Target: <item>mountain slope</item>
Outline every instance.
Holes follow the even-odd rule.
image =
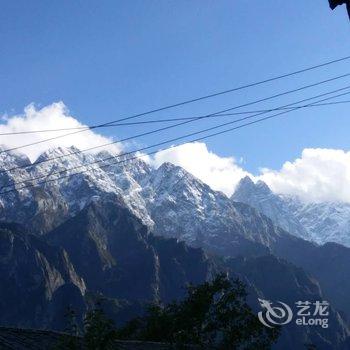
[[[257,297],[282,299],[292,304],[296,300],[323,300],[320,285],[301,269],[297,269],[291,264],[271,256],[247,258],[232,258],[219,263],[206,257],[200,249],[189,248],[183,243],[152,235],[140,219],[133,215],[120,197],[112,196],[103,200],[96,199],[74,217],[40,239],[33,237],[35,241],[47,240],[54,245],[48,248],[52,251],[62,251],[61,247],[65,248],[76,273],[80,275],[79,282],[83,279],[86,290],[79,312],[84,312],[93,294],[103,297],[111,316],[120,322],[123,309],[116,308],[116,315],[112,309],[126,299],[130,303],[160,300],[167,302],[182,297],[184,292],[183,286],[190,282],[196,284],[204,281],[216,271],[230,271],[233,277],[239,277],[247,283],[249,287],[251,305],[256,307]],[[279,343],[277,349],[294,349],[305,340],[321,345],[320,349],[334,349],[328,346],[333,342],[340,349],[345,349],[341,345],[348,335],[348,329],[341,317],[332,309],[330,320],[333,326],[332,331],[319,333],[319,329],[299,328],[292,327],[285,330]],[[74,296],[69,292],[70,298],[66,299],[65,284],[54,293],[55,304],[48,301],[45,310],[50,309],[52,317],[51,328],[62,329],[63,320],[60,316],[70,302],[74,307],[80,304],[74,300]],[[126,320],[136,312],[134,307],[122,319]],[[8,294],[3,300],[7,302],[10,297]],[[11,264],[19,265],[15,260]],[[35,324],[41,327],[46,324]],[[281,282],[276,285],[275,280]]]
[[[248,177],[245,177],[240,181],[231,197],[233,201],[245,203],[254,208],[268,217],[278,226],[290,233],[296,236],[306,239],[310,239],[310,234],[299,221],[298,217],[296,217],[284,200],[277,195],[273,193],[265,183],[259,180],[256,184]]]
[[[294,265],[272,255],[252,258],[240,258],[228,259],[226,263],[232,274],[237,276],[247,284],[249,293],[248,301],[258,313],[262,308],[258,304],[258,298],[274,301],[281,301],[288,304],[295,313],[296,308],[295,303],[298,301],[307,301],[314,302],[318,300],[327,300],[323,294],[322,290],[317,280],[300,268],[295,267]],[[297,326],[293,321],[281,328],[282,332],[275,347],[272,348],[287,350],[303,349],[305,344],[314,344],[317,349],[348,349],[347,342],[350,334],[348,325],[334,307],[330,307],[328,319],[330,326],[329,328]]]
[[[137,180],[147,175],[150,170],[146,163],[136,159],[130,162],[123,162],[124,159],[115,154],[104,151],[97,154],[90,154],[80,153],[75,147],[51,149],[40,155],[37,160],[35,166],[18,169],[6,173],[0,173],[0,189],[5,194],[0,195],[0,220],[20,222],[34,233],[45,234],[85,207],[94,197],[106,194],[116,194],[123,195],[125,201],[134,214],[141,218],[147,225],[152,226],[152,221],[145,210],[143,199],[138,194],[141,190]],[[5,152],[0,154],[0,160],[1,168],[10,169],[26,164],[30,164],[30,160],[23,155],[15,152]],[[15,188],[8,186],[14,183],[18,183]],[[30,186],[37,183],[42,183],[38,186]],[[110,157],[108,161],[102,160]],[[21,189],[24,185],[29,187]],[[30,182],[29,179],[37,179]],[[47,161],[53,158],[57,159]]]
[[[205,280],[211,274],[211,265],[201,250],[187,247],[182,243],[172,239],[166,239],[159,237],[154,237],[140,219],[133,215],[120,197],[112,196],[111,198],[93,201],[74,217],[70,219],[47,235],[48,241],[57,246],[61,246],[67,251],[79,275],[83,277],[88,289],[93,292],[100,292],[104,295],[111,298],[143,301],[169,300],[180,297],[183,293],[183,286],[190,282],[197,283]]]
[[[108,301],[110,309],[127,319],[136,310],[141,311],[140,303],[157,300],[168,301],[183,296],[183,287],[187,282],[200,283],[218,269],[215,259],[224,260],[242,257],[250,260],[243,264],[236,259],[236,266],[229,266],[250,282],[252,289],[263,295],[270,295],[271,288],[292,298],[317,296],[329,299],[332,305],[350,315],[347,297],[350,293],[349,249],[336,245],[319,246],[288,233],[283,228],[287,228],[300,237],[306,235],[296,209],[287,199],[275,195],[262,183],[255,185],[246,180],[241,184],[239,200],[249,202],[248,204],[229,199],[223,193],[215,191],[181,168],[167,162],[157,169],[151,169],[143,162],[138,160],[104,167],[95,165],[93,171],[62,179],[0,196],[0,220],[17,221],[27,225],[28,229],[40,238],[29,234],[4,236],[3,255],[7,256],[13,240],[18,247],[28,247],[11,256],[10,265],[3,259],[3,275],[14,290],[21,290],[21,280],[40,278],[38,290],[40,298],[35,303],[41,310],[34,321],[25,311],[22,319],[16,304],[5,320],[19,318],[20,325],[29,317],[29,325],[40,324],[58,329],[62,324],[62,312],[68,299],[83,313],[93,300],[101,296]],[[20,181],[29,176],[42,176],[50,172],[64,172],[72,166],[82,167],[86,162],[106,157],[108,153],[96,155],[77,154],[8,174],[2,173],[0,186],[4,186],[9,181]],[[24,261],[30,270],[17,271],[18,279],[12,280],[12,266],[21,266],[21,257],[24,250],[30,252]],[[39,161],[77,151],[73,148],[52,150],[42,155]],[[13,153],[6,155],[6,169],[29,160]],[[338,320],[335,334],[343,341],[347,335],[340,316],[333,316]],[[264,256],[274,253],[279,259],[264,260]],[[10,292],[0,288],[4,292],[4,300],[11,300]],[[259,276],[265,276],[271,286],[263,284]],[[45,259],[35,259],[38,250]],[[326,335],[327,341],[335,342],[332,335]],[[285,259],[296,265],[292,267],[280,259]],[[268,279],[268,271],[276,275]],[[33,301],[38,299],[29,293]],[[263,214],[274,217],[274,221]],[[282,207],[283,216],[278,214]],[[86,292],[81,291],[84,284]],[[66,257],[65,264],[60,262]],[[296,266],[304,271],[296,270]]]
[[[83,296],[86,290],[85,282],[77,274],[67,254],[64,250],[51,247],[45,242],[27,233],[18,225],[1,223],[0,228],[0,277],[1,281],[0,294],[0,324],[33,327],[50,326],[54,316],[50,312],[50,308],[54,306],[56,297],[64,287],[76,291]],[[65,302],[70,303],[69,298]]]
[[[305,203],[295,197],[289,196],[281,196],[288,208],[310,234],[310,239],[320,244],[323,244],[329,242],[335,242],[350,247],[350,203],[333,202],[313,203]]]
[[[350,318],[349,304],[345,297],[350,294],[350,270],[346,262],[350,257],[350,249],[338,245],[321,247],[298,237],[291,235],[274,224],[271,219],[245,204],[228,200],[222,193],[213,191],[207,186],[182,169],[170,164],[163,164],[153,175],[149,182],[148,194],[144,196],[151,216],[159,233],[169,237],[177,237],[190,245],[202,247],[205,251],[227,257],[244,256],[261,256],[270,253],[287,260],[314,276],[319,281],[324,293],[336,307],[346,312]],[[340,285],[342,288],[333,288]],[[280,282],[276,281],[275,286]]]
[[[232,200],[245,203],[253,207],[271,219],[277,225],[293,235],[322,244],[329,242],[335,242],[350,247],[350,204],[337,202],[307,203],[294,196],[280,195],[273,193],[264,182],[258,181],[255,185],[249,176],[241,180],[231,198]]]
[[[245,250],[248,254],[248,247],[254,250],[264,252],[277,237],[282,234],[282,230],[277,227],[255,210],[240,203],[234,203],[221,192],[214,191],[208,186],[181,168],[170,163],[165,163],[150,174],[143,186],[142,194],[145,200],[147,210],[154,223],[154,233],[168,237],[176,237],[193,246],[199,246],[211,252],[223,255],[234,255]]]
[[[325,297],[329,299],[335,307],[345,312],[350,319],[350,305],[348,297],[350,294],[350,248],[334,243],[328,243],[322,246],[319,246],[310,242],[304,241],[294,237],[290,239],[282,237],[273,248],[272,252],[276,255],[285,259],[302,268],[316,278],[319,282],[322,288]]]

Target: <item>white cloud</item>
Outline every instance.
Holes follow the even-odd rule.
[[[260,178],[268,184],[273,191],[277,193],[298,195],[302,200],[319,202],[322,201],[339,201],[350,202],[350,153],[342,150],[316,148],[318,149],[304,149],[300,158],[297,159],[292,162],[286,162],[279,171],[264,169],[262,170],[263,174]]]
[[[238,166],[236,160],[232,157],[221,157],[210,151],[208,149],[205,143],[195,142],[197,143],[190,143],[159,152],[155,156],[150,159],[150,163],[157,167],[161,165],[164,162],[169,162],[181,166],[215,190],[219,190],[228,195],[232,194],[236,185],[240,179],[249,174]]]
[[[214,153],[209,151],[205,143],[191,143],[159,152],[148,161],[156,167],[167,161],[177,165],[181,166],[216,190],[220,190],[230,196],[241,178],[248,175],[254,180],[261,179],[276,193],[295,195],[305,201],[311,202],[334,201],[350,202],[350,153],[343,150],[329,149],[304,149],[300,158],[285,162],[280,170],[262,169],[262,174],[258,176],[251,175],[241,167],[242,161],[238,162],[232,157],[221,157]]]
[[[0,124],[0,133],[5,133],[34,130],[68,128],[82,127],[87,126],[82,124],[76,119],[70,115],[68,110],[62,101],[38,109],[32,104],[26,107],[23,114],[11,116],[7,115],[2,117],[3,124]],[[33,161],[40,154],[47,149],[60,146],[63,147],[69,147],[73,145],[80,149],[84,149],[101,145],[110,142],[112,140],[89,130],[83,132],[60,138],[20,149],[19,151],[27,154]],[[40,141],[72,132],[74,131],[61,131],[45,133],[40,133],[20,135],[15,135],[1,136],[0,143],[6,146],[6,148],[12,148],[23,145]],[[108,149],[116,151],[121,149],[116,146],[109,146]],[[97,151],[101,150],[102,148],[97,149]]]
[[[339,201],[350,202],[350,153],[343,150],[329,149],[304,149],[300,158],[285,163],[280,170],[262,169],[260,175],[255,177],[242,168],[243,160],[237,160],[233,157],[222,157],[208,150],[204,142],[190,143],[159,152],[153,156],[141,157],[156,167],[167,161],[181,166],[216,190],[220,190],[229,196],[233,193],[236,185],[241,178],[248,175],[254,179],[260,179],[266,182],[275,193],[289,194],[296,195],[307,201]],[[21,115],[7,115],[0,117],[0,133],[45,129],[72,128],[85,126],[69,114],[68,110],[62,101],[38,109],[32,104],[26,107]],[[20,151],[26,153],[33,161],[41,153],[49,148],[75,146],[84,149],[113,141],[90,130],[21,149]],[[58,132],[42,133],[8,136],[1,136],[0,143],[9,148],[40,141],[48,138],[68,133],[70,131],[62,131]],[[120,151],[122,146],[107,147],[111,150]]]

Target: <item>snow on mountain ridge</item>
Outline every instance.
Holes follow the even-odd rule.
[[[275,228],[256,212],[251,212],[244,207],[235,205],[223,192],[215,191],[182,168],[166,162],[157,169],[153,169],[140,159],[123,162],[125,158],[106,153],[100,154],[82,154],[73,149],[61,149],[51,150],[38,157],[40,161],[35,166],[22,169],[27,180],[33,177],[39,178],[40,186],[31,187],[25,190],[18,186],[11,194],[0,196],[2,203],[0,220],[15,221],[30,225],[39,232],[45,233],[82,209],[94,198],[115,195],[119,196],[134,214],[157,234],[180,239],[194,245],[205,245],[217,249],[225,249],[240,240],[262,243],[268,245],[274,235],[279,234]],[[100,161],[105,158],[111,158],[108,162]],[[85,172],[79,173],[80,170],[90,170]],[[94,166],[86,164],[95,162]],[[58,158],[46,162],[53,157]]]
[[[47,215],[56,215],[62,218],[68,215],[73,215],[87,204],[92,196],[114,194],[122,196],[129,206],[131,210],[147,224],[152,226],[152,221],[148,216],[138,195],[140,191],[139,185],[133,178],[132,174],[126,170],[131,168],[125,163],[118,164],[120,160],[116,154],[108,153],[99,154],[83,153],[74,147],[59,147],[47,151],[41,154],[33,164],[34,166],[7,172],[0,174],[0,185],[5,192],[10,188],[6,187],[11,181],[20,183],[15,188],[11,187],[11,192],[0,195],[0,219],[24,223],[28,220],[35,221],[36,217],[40,217],[40,224],[46,215],[45,221],[49,220]],[[5,164],[5,169],[21,166],[20,162],[16,159],[9,158],[12,153],[4,152],[1,157],[8,160]],[[52,228],[55,223],[51,222],[44,230]],[[143,168],[144,174],[148,171],[146,163]],[[135,160],[139,170],[143,167]],[[111,159],[106,162],[102,160],[107,157]],[[38,182],[40,186],[30,186]],[[20,189],[27,185],[31,187]],[[34,182],[29,179],[36,178]],[[10,208],[15,208],[11,212]],[[116,164],[108,165],[114,162]]]
[[[335,242],[346,246],[350,246],[350,204],[338,202],[307,203],[295,196],[280,195],[273,193],[265,183],[259,182],[255,184],[248,178],[244,178],[238,185],[235,192],[231,198],[235,201],[239,201],[248,204],[272,219],[274,223],[290,233],[305,239],[313,241],[319,244],[323,244],[327,242]]]
[[[308,233],[299,222],[292,212],[290,212],[287,206],[279,196],[273,193],[267,185],[262,180],[255,183],[248,177],[244,177],[237,186],[235,191],[231,198],[232,200],[244,203],[249,205],[273,220],[275,224],[292,234],[305,239],[310,238]]]
[[[239,233],[250,240],[261,242],[268,245],[271,238],[266,232],[273,229],[267,227],[261,218],[264,228],[255,228],[256,232],[252,232],[252,223],[258,215],[235,204],[239,202],[247,204],[271,219],[275,225],[296,236],[322,244],[330,240],[350,246],[350,204],[338,203],[304,203],[296,198],[274,194],[262,180],[255,183],[248,177],[242,179],[231,199],[221,192],[215,191],[181,167],[168,163],[163,163],[158,169],[154,169],[141,159],[127,160],[127,158],[108,151],[103,151],[96,154],[79,152],[75,147],[49,149],[40,155],[32,167],[19,168],[9,172],[0,172],[0,181],[1,191],[7,192],[11,183],[20,182],[13,191],[0,195],[0,220],[16,221],[25,224],[29,222],[42,233],[53,228],[68,216],[72,216],[86,206],[93,197],[113,195],[120,196],[133,213],[157,233],[181,239],[191,243],[206,240],[215,240],[218,235],[230,237]],[[0,159],[3,170],[30,164],[28,157],[12,151],[0,153]],[[25,185],[31,185],[30,178],[36,178],[40,185],[21,189]]]
[[[306,203],[294,196],[281,196],[289,208],[300,222],[310,234],[312,240],[317,243],[322,244],[329,242],[335,242],[350,247],[350,203],[338,202]]]
[[[148,181],[148,185],[144,187],[143,195],[145,199],[147,208],[155,224],[154,233],[170,237],[175,237],[192,245],[205,247],[209,250],[217,252],[226,251],[228,255],[237,246],[239,241],[243,239],[247,241],[254,242],[268,246],[275,237],[280,234],[277,228],[273,227],[256,211],[234,203],[223,192],[215,191],[182,168],[169,163],[165,163],[151,173]]]

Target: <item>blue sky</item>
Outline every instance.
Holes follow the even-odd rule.
[[[176,102],[256,81],[348,55],[350,27],[345,8],[330,11],[327,0],[208,1],[204,0],[180,1],[141,0],[127,1],[39,1],[3,1],[0,16],[0,114],[18,114],[31,102],[44,106],[62,100],[74,116],[84,123],[91,124],[104,122]],[[287,117],[254,126],[207,141],[209,149],[222,156],[233,156],[244,159],[244,168],[254,173],[261,167],[279,168],[284,162],[298,157],[304,148],[315,147],[350,150],[348,131],[350,124],[347,104],[296,112]],[[153,117],[201,115],[349,72],[349,61],[307,74],[196,104],[155,115]],[[309,90],[262,105],[256,105],[253,109],[281,105],[350,84],[348,78],[335,83]],[[140,140],[143,145],[214,124],[210,120],[196,125]],[[106,130],[107,135],[124,137],[146,129],[138,127]]]

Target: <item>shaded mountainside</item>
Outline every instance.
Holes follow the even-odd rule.
[[[292,237],[291,239],[283,238],[274,246],[273,253],[291,262],[297,266],[301,267],[315,277],[319,282],[322,288],[325,297],[329,299],[335,307],[345,312],[348,319],[350,315],[350,305],[349,301],[350,289],[350,248],[334,243],[328,243],[322,246],[318,245]]]
[[[166,302],[183,297],[184,287],[187,283],[200,283],[208,279],[217,271],[229,271],[232,276],[241,278],[249,286],[250,303],[258,311],[257,302],[258,297],[267,299],[280,300],[293,304],[297,300],[323,300],[322,289],[316,280],[301,269],[273,256],[261,256],[246,258],[208,258],[201,249],[188,247],[185,243],[172,239],[152,235],[147,227],[129,210],[120,197],[114,197],[104,201],[94,200],[75,216],[44,237],[38,238],[26,233],[18,233],[25,241],[29,239],[38,242],[47,249],[46,254],[53,265],[50,270],[41,265],[43,260],[36,261],[48,281],[55,280],[55,270],[59,271],[59,262],[52,258],[61,252],[69,261],[69,266],[75,266],[70,274],[85,286],[86,290],[80,290],[71,279],[55,288],[43,281],[34,295],[40,295],[41,304],[35,306],[44,311],[34,318],[35,313],[23,313],[24,306],[15,302],[28,296],[32,306],[36,304],[31,285],[23,286],[21,280],[32,274],[24,270],[22,276],[18,270],[16,277],[18,293],[15,298],[8,294],[3,297],[3,308],[6,309],[6,302],[13,300],[10,311],[15,315],[23,314],[26,322],[16,323],[14,317],[8,320],[4,314],[0,323],[21,326],[60,329],[64,328],[64,313],[69,305],[78,311],[79,320],[95,299],[102,299],[106,312],[120,324],[142,312],[145,303],[158,300]],[[349,335],[346,323],[336,311],[332,308],[330,320],[332,327],[327,331],[305,327],[286,327],[277,345],[277,349],[295,349],[305,340],[321,345],[320,349],[347,349],[342,345]],[[10,280],[5,271],[11,271],[6,264],[0,268],[5,274],[2,279]],[[2,244],[2,256],[8,255],[9,245]],[[13,258],[22,261],[23,252],[18,250]],[[255,212],[243,205],[247,216]],[[11,264],[18,265],[15,259]],[[338,347],[329,347],[333,343]],[[37,249],[38,243],[31,250]],[[6,230],[10,232],[11,225]],[[34,263],[28,262],[28,266]]]
[[[213,267],[201,249],[191,248],[176,240],[153,236],[138,218],[134,216],[118,197],[112,200],[92,202],[76,216],[72,218],[44,237],[36,237],[27,233],[17,225],[2,224],[0,232],[0,270],[2,282],[0,288],[0,303],[1,307],[0,324],[5,325],[61,329],[65,327],[64,315],[69,304],[77,311],[80,321],[87,308],[95,301],[102,298],[112,317],[120,323],[141,312],[145,303],[161,300],[167,302],[183,296],[185,292],[184,286],[190,283],[199,284],[211,276]]]
[[[169,302],[184,295],[184,286],[189,283],[202,283],[218,271],[228,271],[247,282],[251,296],[251,304],[257,306],[257,297],[285,301],[292,304],[299,300],[329,300],[332,306],[331,327],[327,329],[285,327],[277,349],[293,349],[289,345],[300,346],[296,339],[318,343],[321,349],[347,349],[344,343],[349,335],[346,320],[350,315],[348,296],[350,292],[350,249],[336,244],[317,245],[301,238],[308,237],[299,218],[284,199],[271,193],[265,184],[246,183],[237,202],[212,189],[180,167],[167,163],[154,170],[139,160],[100,168],[95,164],[95,170],[35,187],[16,190],[0,196],[0,221],[20,222],[23,226],[3,223],[0,227],[0,275],[1,279],[0,292],[0,324],[13,326],[63,329],[65,308],[69,305],[76,309],[81,322],[82,316],[94,301],[102,299],[107,313],[120,324],[142,312],[146,303],[153,301]],[[24,181],[30,176],[43,176],[48,172],[64,171],[68,168],[110,156],[117,160],[117,156],[104,152],[97,155],[79,154],[75,148],[51,150],[39,157],[39,162],[57,155],[57,160],[9,173],[0,173],[0,185],[4,186],[12,181]],[[30,163],[26,157],[13,153],[0,153],[2,165],[7,168]],[[278,215],[282,208],[283,217]]]
[[[249,298],[248,301],[253,308],[258,312],[261,308],[258,304],[258,298],[287,303],[292,309],[296,310],[295,305],[296,301],[307,301],[314,302],[318,300],[326,300],[319,283],[314,277],[307,273],[302,269],[282,259],[271,255],[253,258],[231,258],[226,261],[226,265],[233,276],[237,276],[248,285]],[[273,348],[286,350],[303,349],[305,344],[314,344],[316,348],[321,350],[340,349],[348,349],[347,343],[350,333],[348,324],[335,309],[331,306],[329,318],[329,329],[324,329],[320,327],[301,327],[296,325],[293,321],[289,324],[282,327],[282,333],[275,347]]]
[[[280,235],[278,240],[274,241],[270,251],[274,254],[287,260],[296,265],[301,267],[315,277],[321,285],[325,296],[331,300],[334,306],[346,312],[348,318],[350,315],[350,304],[348,298],[350,294],[350,248],[348,248],[336,243],[327,243],[321,246],[290,235]],[[232,198],[236,200],[244,201],[271,218],[277,224],[284,227],[292,226],[296,228],[299,226],[293,226],[298,217],[293,214],[296,211],[290,210],[290,202],[288,205],[286,200],[272,193],[265,183],[259,182],[255,184],[248,178],[244,178],[240,183],[235,193]],[[321,217],[319,224],[320,226],[324,221]],[[297,235],[302,236],[302,230]],[[317,220],[315,215],[313,220]]]
[[[64,288],[76,290],[79,295],[84,295],[86,289],[84,281],[77,274],[66,252],[59,248],[53,247],[36,237],[26,233],[18,225],[10,224],[0,224],[0,277],[1,281],[0,294],[0,323],[26,327],[41,327],[50,325],[54,317],[50,310],[55,302],[55,296]]]
[[[67,251],[79,275],[83,277],[88,289],[95,292],[101,292],[108,297],[141,300],[169,300],[183,296],[183,286],[189,282],[198,283],[204,281],[211,274],[211,264],[200,249],[190,248],[174,239],[167,239],[153,236],[138,218],[134,216],[118,197],[107,201],[94,201],[78,214],[47,235],[48,241],[55,245],[62,247]]]

